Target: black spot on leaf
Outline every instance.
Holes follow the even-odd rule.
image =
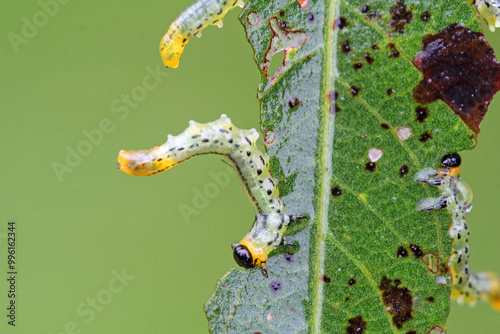
[[[424,254],[421,247],[417,245],[413,244],[410,244],[409,247],[410,249],[413,253],[415,257],[415,258],[419,258]]]
[[[363,316],[358,315],[358,316],[352,318],[348,320],[349,325],[346,329],[346,334],[363,334],[365,331],[367,327],[367,323],[366,322],[362,317]]]
[[[365,53],[364,56],[364,57],[368,64],[372,64],[374,61],[374,60],[369,53]]]
[[[393,94],[394,92],[395,91],[391,88],[387,89],[387,95],[389,96]]]
[[[342,52],[347,53],[351,52],[352,51],[349,40],[346,40],[342,42],[341,46]]]
[[[338,28],[342,29],[348,26],[348,23],[346,18],[341,16],[342,17],[337,18],[337,20],[335,22],[335,27]]]
[[[405,176],[409,173],[409,166],[405,165],[402,165],[399,170],[399,175],[401,178]]]
[[[420,16],[421,20],[425,22],[427,22],[431,19],[431,15],[429,11],[427,11],[423,12]]]
[[[430,34],[425,36],[422,41],[423,49],[416,57],[414,62],[416,67],[423,73],[424,78],[413,91],[414,100],[420,104],[427,104],[439,99],[443,100],[476,134],[480,131],[480,124],[494,95],[500,88],[500,63],[496,60],[494,52],[490,45],[486,42],[482,33],[472,31],[456,24],[452,24],[434,35]]]
[[[323,275],[322,274],[321,278],[324,283],[331,283],[331,278],[327,277],[329,276]]]
[[[353,278],[351,278],[348,282],[349,286],[352,286],[356,284],[356,280]]]
[[[358,60],[356,60],[353,65],[354,70],[358,70],[362,68],[363,64]]]
[[[404,33],[404,26],[412,22],[413,16],[412,12],[408,10],[405,5],[403,0],[398,0],[396,5],[390,8],[390,13],[392,18],[390,22],[390,26],[394,29],[393,30],[399,33]]]
[[[299,104],[300,106],[300,101],[297,97],[293,98],[288,101],[288,105],[290,109],[297,107]]]
[[[376,163],[374,162],[369,162],[365,164],[365,169],[370,172],[372,172],[376,170]]]
[[[335,197],[341,196],[342,194],[342,190],[337,186],[336,186],[331,189],[331,195]]]
[[[389,130],[391,127],[386,123],[381,123],[381,127],[386,130]]]
[[[432,139],[432,135],[428,132],[425,132],[421,134],[419,140],[420,142],[425,143],[430,139]]]
[[[392,280],[384,276],[381,280],[379,288],[382,292],[382,299],[388,313],[392,315],[392,320],[395,326],[399,329],[403,328],[404,323],[412,319],[413,305],[413,297],[410,290],[406,287],[400,287],[401,281],[395,280],[393,285]]]
[[[351,86],[350,89],[350,91],[353,96],[357,96],[359,94],[360,88],[359,88],[355,86]]]
[[[397,257],[400,258],[404,258],[408,257],[408,251],[404,246],[400,246],[397,250]]]
[[[424,122],[427,118],[429,114],[429,110],[428,109],[424,107],[419,106],[415,108],[416,116],[416,121],[420,122],[420,123]]]

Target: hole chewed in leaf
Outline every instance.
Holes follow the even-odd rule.
[[[420,104],[427,104],[439,99],[443,100],[476,134],[480,132],[480,123],[487,111],[488,106],[495,93],[500,89],[500,63],[496,60],[493,49],[486,41],[482,33],[475,32],[456,24],[452,24],[434,35],[428,34],[422,39],[423,49],[415,58],[415,65],[423,74],[424,78],[413,91],[414,100]]]
[[[399,329],[403,328],[404,323],[412,319],[413,305],[413,297],[410,291],[407,287],[399,287],[402,281],[398,280],[393,281],[385,276],[381,280],[379,288],[382,292],[382,299],[384,304],[387,308],[387,312],[391,314],[394,325]]]
[[[308,7],[310,1],[308,0],[296,0],[299,5],[301,9],[303,9],[307,8],[307,5]]]
[[[434,253],[425,253],[421,258],[422,261],[426,266],[429,271],[434,274],[438,274],[440,269],[439,264],[440,264],[438,255]]]
[[[301,47],[308,37],[307,33],[302,31],[284,30],[276,17],[272,17],[269,21],[269,26],[273,33],[273,36],[271,40],[263,61],[260,65],[261,69],[268,77],[269,75],[268,70],[273,56],[282,51],[284,51],[283,65],[277,69],[270,81],[274,81],[285,67],[288,53],[293,50]]]

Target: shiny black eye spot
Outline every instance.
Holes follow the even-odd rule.
[[[251,268],[255,266],[254,263],[252,256],[246,246],[240,244],[235,247],[233,252],[233,256],[237,264],[242,267],[247,268]]]
[[[459,154],[457,153],[450,153],[452,154],[445,155],[442,159],[441,163],[441,167],[459,167],[461,164],[461,158]]]

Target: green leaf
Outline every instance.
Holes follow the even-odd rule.
[[[261,104],[262,132],[274,131],[278,137],[268,148],[273,176],[278,179],[287,214],[307,214],[312,218],[308,224],[290,229],[286,240],[300,243],[300,250],[294,255],[277,253],[268,260],[269,278],[265,278],[259,270],[232,270],[221,279],[205,307],[211,333],[426,333],[437,326],[444,328],[449,309],[451,281],[445,265],[450,255],[452,240],[447,234],[450,218],[446,210],[421,212],[415,208],[419,199],[438,196],[437,189],[414,182],[413,174],[424,167],[437,167],[443,154],[474,148],[476,135],[442,99],[425,105],[414,102],[413,91],[424,77],[414,64],[415,57],[422,49],[422,38],[428,34],[435,34],[456,22],[474,31],[480,31],[475,9],[470,1],[417,1],[333,0],[329,1],[251,0],[240,16],[263,77],[257,94]],[[284,64],[274,73],[268,73],[272,59],[280,52],[285,52]],[[429,261],[440,262],[437,274]]]

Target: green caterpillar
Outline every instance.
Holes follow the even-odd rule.
[[[456,152],[443,157],[440,167],[436,170],[431,168],[423,169],[415,174],[415,180],[437,186],[441,192],[441,198],[427,198],[420,201],[417,208],[422,211],[445,208],[452,214],[452,224],[448,234],[454,239],[452,253],[449,259],[448,264],[451,272],[453,283],[451,295],[461,303],[465,302],[473,304],[479,299],[488,299],[494,308],[500,310],[500,278],[494,274],[481,272],[477,273],[469,271],[469,249],[468,240],[470,232],[465,218],[472,208],[472,192],[468,184],[461,180],[459,175],[460,171],[461,158]]]
[[[267,277],[266,263],[269,253],[283,242],[283,234],[292,221],[305,217],[287,215],[280,197],[277,182],[272,178],[269,168],[269,156],[261,151],[255,146],[259,135],[255,129],[247,130],[237,128],[225,114],[220,119],[203,125],[190,120],[188,128],[178,136],[169,135],[166,143],[148,150],[132,151],[120,151],[118,161],[120,170],[132,175],[149,176],[162,172],[192,157],[203,154],[217,154],[225,156],[233,166],[247,196],[253,205],[256,213],[256,218],[252,228],[239,243],[232,243],[233,255],[238,265],[246,268],[261,267]]]
[[[174,68],[178,67],[180,57],[183,51],[185,46],[194,35],[201,37],[201,31],[209,25],[216,25],[222,28],[222,19],[229,10],[237,6],[244,7],[243,0],[199,0],[185,10],[170,26],[160,43],[160,52],[165,66]]]
[[[490,31],[494,32],[496,28],[500,27],[500,0],[476,0],[476,4],[479,13],[484,19],[488,25]]]

